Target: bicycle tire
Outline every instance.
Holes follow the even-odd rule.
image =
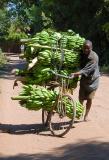
[[[68,118],[69,117],[65,114],[62,118],[62,115],[60,118],[60,115],[62,111],[60,109],[60,113],[55,112],[57,111],[54,112],[54,109],[52,110],[50,114],[49,125],[50,130],[52,134],[52,135],[60,137],[62,137],[66,134],[68,133],[68,132],[72,127],[75,120],[76,114],[76,108],[74,100],[73,100],[71,95],[64,94],[62,97],[62,102],[65,106],[65,104],[63,100],[63,98],[68,98],[66,99],[70,100],[72,107],[72,117]],[[67,120],[69,121],[62,123],[62,119],[64,118],[69,119]],[[59,118],[61,122],[61,123],[57,121],[57,118]],[[57,105],[56,107],[58,107]]]

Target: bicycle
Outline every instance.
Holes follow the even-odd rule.
[[[59,93],[58,94],[54,104],[53,105],[50,111],[46,111],[45,109],[42,109],[42,123],[47,126],[48,126],[52,134],[52,135],[56,136],[61,137],[68,133],[68,132],[72,127],[75,120],[76,114],[76,106],[71,94],[69,93],[68,84],[69,79],[73,79],[73,75],[72,77],[59,74],[51,70],[51,73],[57,77],[57,78],[61,78],[61,81],[59,82],[52,82],[52,84],[49,84],[48,90],[49,89],[54,90],[58,88]],[[66,107],[67,109],[68,102],[71,105],[72,109],[72,117],[70,116],[69,118]],[[66,81],[67,79],[67,83]]]

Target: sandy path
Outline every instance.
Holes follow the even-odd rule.
[[[62,160],[60,159],[69,160],[109,160],[109,86],[109,77],[105,75],[100,77],[100,85],[93,103],[93,106],[90,112],[90,117],[88,117],[92,120],[88,122],[74,123],[75,128],[71,129],[71,131],[63,138],[58,138],[51,136],[51,133],[41,126],[41,111],[28,111],[27,109],[23,108],[19,105],[17,101],[12,101],[10,97],[14,95],[18,95],[21,85],[19,82],[19,87],[16,87],[14,91],[12,88],[14,79],[13,75],[9,74],[12,68],[17,66],[21,66],[23,62],[19,61],[18,57],[11,55],[11,63],[8,67],[8,72],[1,76],[0,83],[0,87],[2,92],[0,95],[0,154],[0,160],[53,160],[57,159]],[[77,100],[78,89],[74,92],[74,96]]]

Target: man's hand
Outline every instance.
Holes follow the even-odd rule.
[[[71,72],[70,77],[74,77],[74,73],[72,73]]]
[[[80,73],[79,72],[75,72],[77,73],[74,73],[74,77],[79,77]]]
[[[79,77],[81,75],[80,72],[74,72],[76,73],[71,73],[71,76],[74,77]]]

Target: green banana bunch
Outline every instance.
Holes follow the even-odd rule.
[[[54,80],[54,76],[49,72],[52,68],[52,70],[56,69],[60,71],[60,74],[63,74],[67,76],[76,71],[80,64],[80,49],[81,49],[85,39],[71,30],[69,30],[65,32],[58,32],[51,30],[42,30],[42,31],[38,33],[32,38],[26,39],[21,41],[25,44],[25,49],[24,56],[29,64],[36,56],[38,60],[36,65],[29,71],[17,71],[17,73],[21,75],[25,73],[26,80],[26,84],[33,84],[31,85],[24,86],[22,91],[18,97],[12,98],[15,99],[20,100],[20,104],[25,107],[29,109],[39,110],[40,108],[44,108],[44,106],[46,110],[50,110],[55,101],[55,99],[57,95],[58,94],[53,91],[47,90],[46,88],[42,87],[41,86],[47,83],[52,80]],[[68,88],[76,88],[79,79],[77,78],[73,78],[75,79],[69,80]],[[81,117],[80,116],[82,112],[82,106],[78,103],[76,103],[77,107],[77,117]],[[70,116],[72,115],[71,107],[70,103],[66,101],[67,111],[67,115]],[[34,84],[37,85],[41,85],[39,86],[34,86]],[[62,51],[64,56],[63,58],[62,56]]]
[[[57,95],[57,93],[56,92],[51,90],[47,90],[45,87],[32,85],[27,85],[23,86],[23,91],[18,95],[20,96],[12,97],[13,100],[19,100],[21,105],[24,107],[25,107],[31,110],[38,110],[42,108],[47,109],[45,110],[50,110],[54,103],[56,99]]]
[[[81,118],[84,112],[84,106],[78,101],[73,102],[76,104],[76,118],[79,119]],[[72,118],[73,114],[72,110],[72,106],[70,102],[66,102],[66,112],[68,117],[71,118]]]

